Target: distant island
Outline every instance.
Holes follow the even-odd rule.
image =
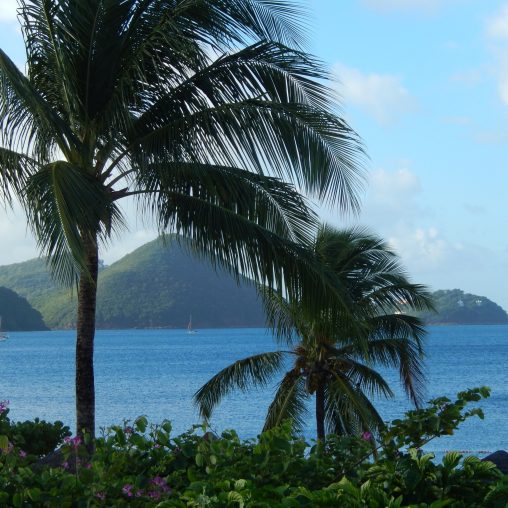
[[[44,322],[41,314],[30,305],[27,300],[12,290],[5,287],[0,287],[0,308],[1,326],[3,331],[32,331],[47,330],[48,328]]]
[[[113,264],[102,268],[99,275],[98,292],[97,327],[111,329],[134,328],[186,328],[191,314],[194,328],[262,327],[266,324],[262,306],[255,289],[248,279],[241,280],[239,286],[229,274],[222,271],[215,271],[207,261],[194,256],[176,241],[169,239],[166,244],[158,239],[142,246]],[[74,328],[76,320],[76,299],[68,289],[59,288],[52,279],[42,258],[0,267],[0,285],[10,289],[9,299],[20,298],[25,302],[9,308],[0,298],[0,313],[3,317],[4,328],[14,330],[20,329],[18,323],[26,323],[24,329],[29,330],[50,328],[57,329]],[[433,295],[438,313],[423,313],[419,316],[428,324],[508,324],[508,315],[500,306],[485,297],[466,293],[459,289],[434,291]],[[13,310],[24,307],[26,315]],[[20,320],[15,316],[21,315],[26,316]]]
[[[508,324],[508,315],[504,309],[486,297],[467,293],[459,289],[441,290],[435,291],[432,295],[434,300],[437,313],[426,312],[419,315],[427,324]]]

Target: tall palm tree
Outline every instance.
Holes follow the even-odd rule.
[[[238,274],[242,273],[291,293],[303,286],[312,264],[299,244],[308,240],[314,219],[305,200],[295,191],[294,184],[312,198],[327,199],[343,209],[356,208],[363,150],[357,136],[334,112],[335,99],[325,83],[327,71],[303,50],[304,10],[286,0],[17,0],[27,59],[25,75],[0,49],[0,191],[7,199],[15,192],[24,205],[41,250],[59,279],[78,286],[76,377],[77,430],[94,433],[95,413],[93,361],[96,295],[99,249],[121,232],[125,222],[120,207],[121,199],[135,199],[143,216],[153,219],[161,232],[172,231],[192,240],[193,250]]]
[[[350,315],[324,308],[317,314],[302,302],[289,302],[269,290],[264,292],[264,299],[270,321],[278,337],[290,346],[290,350],[269,352],[242,359],[223,369],[197,391],[195,400],[202,416],[207,419],[223,397],[235,389],[246,390],[256,385],[266,386],[276,373],[287,370],[279,384],[265,420],[265,431],[287,419],[291,419],[296,430],[302,427],[309,397],[315,395],[315,414],[318,439],[324,440],[326,433],[355,434],[364,431],[377,432],[384,423],[370,400],[376,395],[388,397],[394,395],[387,383],[373,367],[380,366],[398,368],[402,385],[410,399],[416,404],[420,403],[424,379],[422,365],[424,329],[420,320],[407,312],[431,307],[430,296],[423,286],[410,283],[393,251],[380,239],[360,229],[355,228],[338,231],[325,225],[319,230],[314,245],[315,256],[326,270],[331,271],[348,292],[353,311]]]

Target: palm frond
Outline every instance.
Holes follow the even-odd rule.
[[[46,162],[56,146],[66,155],[70,156],[70,146],[76,146],[77,140],[68,126],[34,86],[21,72],[5,53],[0,48],[0,123],[2,127],[0,139],[4,147],[13,150],[20,151],[30,150],[30,157],[41,162]]]
[[[261,297],[268,327],[270,327],[274,336],[279,343],[284,343],[288,345],[292,345],[306,335],[307,326],[307,322],[303,316],[303,312],[299,312],[300,307],[296,302],[290,303],[281,292],[275,290],[265,285],[259,284],[257,286],[258,293]]]
[[[238,361],[222,370],[214,376],[197,391],[194,395],[194,403],[198,406],[200,414],[203,418],[209,419],[214,409],[226,395],[236,388],[244,392],[253,386],[265,386],[274,374],[282,367],[284,353],[277,351],[252,356]]]
[[[427,333],[420,319],[409,315],[399,314],[375,316],[367,319],[370,332],[368,339],[368,348],[366,352],[353,340],[336,348],[330,348],[330,353],[337,357],[350,359],[359,358],[366,360],[374,365],[380,365],[399,369],[401,383],[408,396],[417,407],[423,401],[425,383],[424,364],[424,338]]]
[[[279,425],[286,420],[290,420],[294,431],[298,432],[303,428],[307,409],[306,403],[308,398],[305,389],[305,381],[297,369],[293,369],[286,373],[279,385],[272,402],[269,407],[263,429],[263,432]]]
[[[16,193],[19,198],[22,198],[23,190],[29,177],[37,172],[39,168],[38,162],[23,154],[9,149],[0,147],[0,199],[5,202],[11,204],[11,189]]]
[[[162,230],[166,228],[176,210],[171,198],[176,192],[200,201],[211,203],[219,207],[233,212],[265,228],[275,234],[298,243],[309,243],[314,215],[303,198],[292,186],[277,179],[258,175],[236,168],[194,163],[175,163],[152,164],[141,168],[135,176],[135,188],[140,190],[139,201],[143,209],[158,219]]]
[[[157,211],[164,220],[160,230],[177,233],[191,241],[195,253],[211,260],[213,265],[220,266],[236,276],[241,274],[283,291],[293,299],[303,299],[308,307],[315,310],[334,304],[338,309],[346,308],[347,295],[342,287],[322,269],[305,245],[296,244],[270,229],[272,218],[265,215],[266,209],[253,210],[250,216],[244,216],[232,201],[233,209],[220,203],[193,195],[191,188],[180,192],[166,192],[158,194]]]
[[[72,285],[80,274],[87,270],[84,256],[84,236],[91,232],[100,233],[100,238],[106,243],[112,231],[121,228],[123,224],[122,216],[107,190],[95,180],[67,162],[60,161],[43,166],[40,171],[31,176],[28,181],[24,198],[28,206],[29,222],[34,231],[39,247],[47,256],[54,275],[65,285]]]
[[[354,395],[355,401],[334,386],[325,389],[325,417],[326,433],[331,434],[357,436],[366,431],[368,431],[376,435],[384,426],[384,422],[375,407],[368,398],[362,392],[357,390]],[[362,408],[359,412],[358,407]]]
[[[333,375],[345,376],[349,381],[357,389],[370,396],[380,396],[388,398],[393,397],[393,393],[388,384],[380,373],[368,366],[349,357],[341,355],[337,360],[329,359],[329,368]]]
[[[383,424],[381,417],[373,405],[365,395],[360,388],[354,385],[348,377],[339,371],[334,371],[333,380],[327,384],[325,392],[325,421],[329,432],[335,432],[339,431],[346,434],[353,435],[365,430],[375,430],[380,428]]]
[[[354,132],[341,120],[330,114],[303,104],[281,104],[252,99],[248,101],[229,103],[178,116],[132,141],[129,151],[134,152],[138,146],[137,161],[147,157],[143,154],[160,153],[164,147],[169,151],[169,159],[188,159],[206,163],[230,166],[242,166],[253,172],[264,173],[269,170],[282,179],[290,179],[307,192],[321,199],[328,198],[345,210],[358,208],[358,192],[361,185],[360,152]]]

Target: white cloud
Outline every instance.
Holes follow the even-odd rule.
[[[340,64],[334,65],[334,71],[339,81],[339,91],[346,103],[357,106],[373,117],[383,125],[392,124],[403,115],[413,111],[416,106],[416,101],[402,84],[400,77],[389,74],[380,74],[374,73],[366,74],[357,69]]]
[[[421,191],[421,184],[419,178],[408,169],[404,168],[391,172],[382,169],[374,171],[370,174],[369,189],[369,193],[371,197],[371,201],[376,203],[385,205],[388,204],[393,205],[394,203],[398,207],[401,202],[405,202],[411,199]]]
[[[502,282],[505,278],[503,274],[508,272],[508,250],[505,252],[455,238],[453,230],[448,230],[447,225],[439,212],[421,204],[425,201],[424,184],[410,168],[410,161],[406,166],[396,170],[379,169],[372,172],[360,217],[354,223],[366,226],[374,233],[387,240],[399,255],[402,263],[412,281],[427,285],[432,289],[448,289],[459,288],[472,293],[487,296],[508,309],[508,298]],[[485,212],[482,208],[472,203],[462,205],[469,214],[480,215]],[[325,219],[339,226],[345,225],[335,217],[328,217]]]
[[[36,243],[27,227],[25,217],[20,207],[16,205],[13,212],[0,207],[0,244],[3,248],[0,248],[0,265],[10,264],[37,257],[37,252]]]
[[[17,0],[0,0],[0,22],[5,22],[5,21],[9,22],[16,21],[17,11]]]
[[[394,245],[402,245],[398,238],[406,238],[414,235],[416,230],[423,227],[421,223],[423,217],[432,215],[422,208],[419,203],[422,187],[420,180],[416,174],[406,167],[396,170],[390,170],[380,169],[370,172],[368,186],[359,218],[353,222],[367,225],[386,239],[392,239]]]
[[[410,265],[422,267],[436,266],[443,262],[454,248],[447,240],[443,238],[439,230],[436,227],[432,226],[427,228],[420,227],[401,235],[391,237],[390,242],[394,247]]]
[[[496,14],[491,16],[487,21],[486,30],[487,36],[493,39],[503,39],[508,40],[508,3],[499,9]]]
[[[508,3],[500,7],[497,12],[487,19],[485,27],[485,31],[495,62],[494,71],[497,81],[497,89],[499,98],[504,105],[508,107]]]

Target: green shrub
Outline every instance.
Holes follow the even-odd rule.
[[[56,421],[52,423],[37,418],[33,421],[13,422],[8,418],[9,410],[7,400],[0,403],[0,435],[6,436],[9,442],[19,448],[25,453],[39,457],[41,457],[55,450],[59,445],[63,443],[64,438],[71,435],[69,427],[64,425],[61,421]]]
[[[95,452],[90,459],[80,438],[66,438],[62,448],[64,457],[62,468],[35,467],[34,456],[21,456],[18,447],[0,437],[0,506],[30,507],[112,506],[277,508],[306,507],[445,507],[504,507],[508,501],[508,480],[490,463],[452,452],[445,455],[441,463],[435,463],[433,454],[426,454],[419,448],[438,436],[452,433],[465,418],[483,415],[479,409],[466,409],[467,405],[489,395],[488,389],[476,389],[460,393],[455,401],[442,398],[431,401],[429,407],[408,413],[405,419],[397,420],[375,441],[371,435],[348,437],[329,436],[325,445],[315,443],[311,447],[302,439],[291,435],[290,424],[262,433],[257,439],[242,441],[233,430],[216,437],[203,426],[196,426],[186,433],[172,438],[170,422],[149,426],[145,417],[106,430],[95,442]]]

